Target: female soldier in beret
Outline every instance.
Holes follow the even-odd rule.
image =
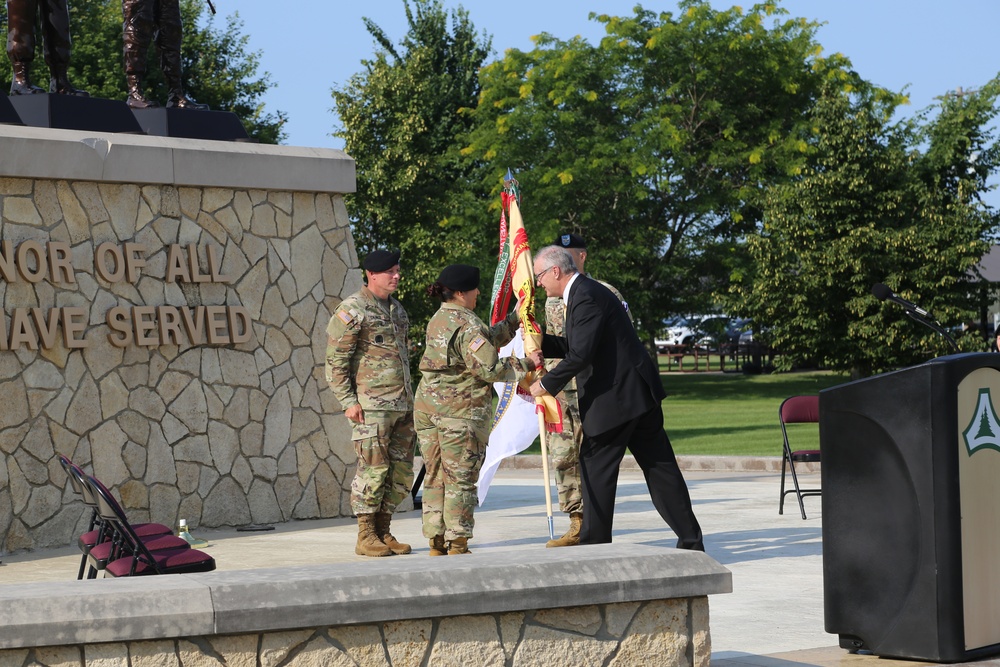
[[[422,378],[415,396],[414,419],[426,472],[423,497],[423,535],[430,539],[430,555],[437,556],[468,553],[467,541],[473,536],[474,510],[477,503],[476,485],[485,454],[492,415],[492,383],[518,380],[541,363],[540,354],[537,359],[498,358],[497,350],[512,339],[518,328],[517,308],[502,322],[490,329],[473,311],[479,292],[480,269],[456,263],[445,268],[434,283],[427,288],[428,295],[442,299],[442,305],[428,323],[425,352],[420,363]]]

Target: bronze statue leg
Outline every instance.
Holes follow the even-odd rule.
[[[182,87],[181,80],[181,53],[182,27],[178,0],[159,0],[156,21],[157,28],[155,39],[161,68],[169,90],[173,91]]]
[[[143,92],[142,80],[146,72],[146,60],[154,29],[154,0],[122,0],[124,61],[128,92],[127,103],[131,108],[149,108],[159,106],[156,102],[146,98]]]
[[[37,0],[7,0],[8,27],[7,42],[6,48],[8,57],[12,63],[18,62],[29,63],[33,62],[35,44],[34,27],[36,15]]]
[[[65,68],[69,65],[71,50],[71,43],[69,19],[67,0],[39,0],[38,4],[41,11],[41,27],[44,43],[44,53],[45,61],[51,69]]]
[[[13,73],[10,91],[10,95],[18,95],[44,93],[42,89],[32,84],[30,77],[30,69],[34,56],[35,41],[34,26],[36,16],[37,0],[7,0],[8,27],[7,42],[7,54],[12,66]]]
[[[122,0],[124,60],[126,74],[133,74],[141,76],[146,73],[146,57],[152,39],[154,28],[154,0]]]
[[[159,0],[156,19],[157,27],[156,42],[162,70],[168,89],[167,107],[206,110],[208,105],[197,103],[186,95],[183,87],[181,57],[182,21],[178,0]]]
[[[67,95],[72,95],[85,97],[90,95],[85,91],[77,88],[70,83],[67,72],[72,48],[67,0],[38,0],[41,11],[41,28],[44,39],[44,51],[45,61],[49,66],[51,78],[49,92]]]

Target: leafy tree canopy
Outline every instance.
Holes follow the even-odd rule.
[[[937,112],[892,125],[890,120],[902,97],[861,80],[843,55],[821,56],[814,23],[789,16],[776,0],[718,11],[705,0],[682,0],[677,12],[654,13],[637,6],[630,17],[591,15],[608,33],[598,44],[540,34],[529,52],[512,49],[484,68],[491,40],[477,34],[463,9],[445,12],[439,0],[403,0],[410,30],[398,45],[368,21],[378,51],[346,85],[332,92],[348,152],[358,160],[358,189],[349,202],[361,254],[381,245],[402,248],[407,277],[400,294],[413,318],[417,338],[434,307],[421,293],[444,264],[463,260],[489,270],[493,265],[502,175],[509,166],[521,183],[521,208],[535,247],[549,243],[561,230],[581,233],[590,243],[589,269],[625,292],[644,337],[651,342],[665,315],[708,310],[736,282],[724,305],[733,315],[748,315],[771,328],[776,344],[793,360],[813,360],[866,373],[911,362],[941,343],[870,296],[871,283],[881,281],[931,307],[949,324],[968,306],[969,270],[974,267],[998,221],[979,198],[999,159],[988,128],[995,112],[995,83],[975,94],[944,98]]]
[[[768,327],[773,344],[786,354],[786,365],[813,359],[834,370],[851,370],[860,376],[919,362],[950,351],[944,339],[907,318],[895,304],[879,302],[871,293],[873,283],[883,282],[899,294],[924,306],[946,325],[956,325],[974,309],[976,268],[1000,222],[997,213],[981,201],[988,176],[998,168],[998,148],[989,129],[997,113],[996,102],[1000,81],[994,80],[976,93],[944,96],[931,120],[926,114],[893,124],[890,120],[898,101],[865,88],[850,93],[828,86],[810,116],[812,136],[808,161],[795,180],[768,188],[761,230],[747,239],[753,269],[747,274],[736,273],[730,303],[733,309]],[[969,350],[983,344],[972,335],[959,341]]]
[[[403,0],[409,29],[398,45],[392,42],[382,29],[366,18],[364,23],[378,46],[375,55],[343,86],[331,91],[342,126],[334,134],[344,139],[346,151],[358,161],[357,192],[346,201],[354,219],[353,232],[361,256],[378,247],[399,247],[405,276],[397,295],[408,311],[416,339],[421,339],[425,324],[437,307],[423,292],[445,265],[459,261],[479,265],[487,276],[496,264],[496,223],[486,219],[486,208],[470,187],[470,162],[459,154],[461,136],[472,128],[471,108],[476,105],[480,90],[478,72],[490,51],[490,38],[477,33],[465,9],[446,11],[439,0]]]
[[[480,73],[483,89],[466,153],[490,167],[479,187],[497,192],[496,168],[509,165],[517,172],[524,191],[523,211],[535,238],[551,239],[562,228],[588,237],[593,273],[619,286],[634,307],[642,332],[651,340],[666,314],[703,309],[715,288],[723,286],[733,266],[741,261],[738,242],[760,219],[760,193],[769,185],[797,175],[809,149],[807,115],[826,81],[846,88],[859,82],[842,56],[822,58],[814,36],[817,24],[787,17],[775,1],[761,3],[744,12],[740,7],[716,11],[705,0],[684,0],[676,13],[655,13],[637,6],[632,17],[591,16],[606,25],[607,36],[597,45],[540,34],[532,51],[511,50]]]

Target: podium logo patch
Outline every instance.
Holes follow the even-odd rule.
[[[977,404],[974,414],[969,424],[963,432],[965,443],[970,456],[978,450],[985,448],[1000,451],[1000,422],[993,406],[989,388],[980,388]]]

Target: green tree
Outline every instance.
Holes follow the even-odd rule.
[[[241,34],[243,24],[237,13],[227,18],[225,30],[216,28],[214,18],[205,14],[207,4],[200,0],[180,0],[184,28],[182,47],[182,62],[186,89],[196,100],[209,104],[212,109],[233,112],[241,119],[250,137],[262,143],[280,143],[285,137],[282,127],[287,117],[283,111],[271,112],[266,110],[262,98],[272,85],[269,73],[259,74],[260,53],[247,51],[248,37]],[[73,50],[69,73],[72,81],[95,97],[123,100],[126,96],[123,58],[121,5],[119,0],[71,0],[70,9]],[[165,100],[167,91],[157,60],[155,46],[151,46],[149,56],[147,87],[153,99]],[[42,55],[42,39],[38,36],[32,75],[42,87],[47,87],[49,74]],[[9,87],[10,70],[1,68],[0,85],[5,92]],[[0,9],[0,34],[6,34],[7,15],[5,3]]]
[[[422,341],[425,324],[437,307],[423,292],[445,265],[458,261],[478,264],[488,276],[496,261],[496,223],[489,223],[485,206],[469,187],[471,164],[459,154],[460,137],[471,128],[470,109],[476,105],[479,93],[478,72],[490,51],[489,37],[477,33],[464,8],[446,11],[439,0],[403,0],[409,29],[397,46],[368,18],[364,23],[379,47],[372,59],[363,61],[363,70],[331,93],[342,125],[334,134],[344,139],[346,152],[357,160],[357,191],[347,202],[353,218],[354,237],[361,256],[378,247],[400,248],[405,275],[398,294],[410,316],[415,340]]]
[[[761,231],[747,240],[754,267],[749,274],[734,276],[732,306],[769,328],[771,343],[785,354],[785,366],[813,359],[834,370],[851,370],[857,377],[915,363],[949,350],[945,340],[909,319],[893,304],[881,304],[871,293],[873,283],[883,282],[901,295],[925,306],[944,324],[957,324],[972,310],[974,271],[997,227],[998,215],[981,201],[987,177],[997,169],[997,148],[988,129],[996,113],[997,82],[993,81],[978,93],[941,98],[936,117],[928,121],[927,115],[893,124],[890,120],[900,99],[866,87],[849,93],[829,87],[809,118],[814,138],[808,164],[793,182],[772,187],[767,194]],[[982,346],[982,340],[968,337],[959,341],[966,347]]]
[[[592,16],[605,25],[607,35],[596,47],[579,38],[563,41],[543,33],[530,53],[512,49],[481,73],[483,91],[467,153],[488,164],[508,165],[517,171],[524,194],[523,209],[529,229],[547,240],[560,228],[581,233],[590,239],[593,272],[620,287],[636,312],[641,333],[651,341],[665,315],[704,308],[711,292],[724,284],[740,257],[738,240],[753,230],[760,217],[760,191],[795,174],[806,155],[805,118],[824,81],[832,77],[846,86],[855,79],[843,57],[820,58],[814,35],[817,25],[801,19],[786,19],[777,2],[764,2],[745,12],[737,7],[719,12],[703,0],[684,0],[676,13],[656,13],[637,7],[632,17]],[[484,180],[495,191],[497,182]]]

